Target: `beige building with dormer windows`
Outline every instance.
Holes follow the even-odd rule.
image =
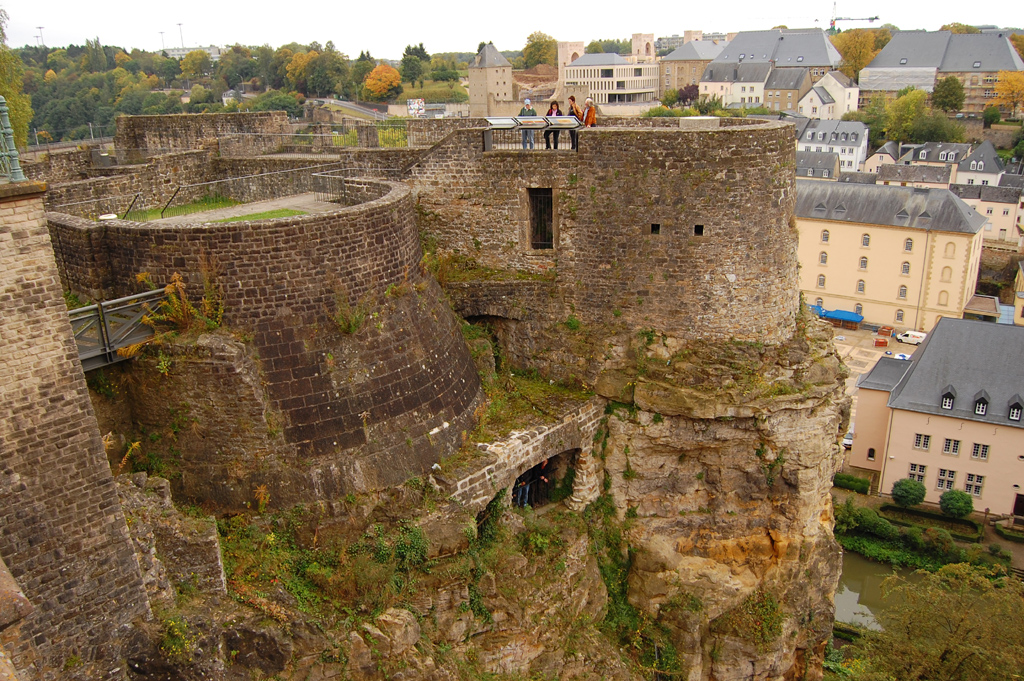
[[[879,492],[889,494],[895,481],[910,477],[925,484],[926,502],[937,503],[945,491],[955,489],[972,495],[975,510],[985,510],[996,515],[1024,515],[1024,381],[1024,370],[1017,359],[1024,354],[1024,328],[974,320],[942,319],[908,361],[885,357],[858,380],[857,428],[847,462],[855,471],[868,474]]]
[[[806,180],[798,179],[795,215],[799,236],[800,287],[806,302],[830,310],[843,310],[863,316],[865,322],[927,332],[943,317],[961,318],[965,306],[974,294],[982,249],[984,218],[948,190]]]

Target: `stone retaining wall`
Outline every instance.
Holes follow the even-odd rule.
[[[286,112],[281,111],[239,113],[154,115],[140,116],[120,116],[116,120],[115,147],[121,152],[156,150],[189,150],[198,148],[201,142],[236,133],[282,134],[289,131]]]

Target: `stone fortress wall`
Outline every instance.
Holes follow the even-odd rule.
[[[63,298],[43,213],[41,182],[0,185],[0,302],[3,308],[0,331],[4,351],[0,367],[0,536],[0,563],[5,563],[33,609],[12,625],[5,608],[12,605],[9,588],[0,588],[0,611],[5,621],[0,626],[0,644],[24,678],[116,678],[115,671],[124,668],[120,629],[136,618],[149,617],[149,604],[92,408]]]

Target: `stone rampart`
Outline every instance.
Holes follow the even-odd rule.
[[[3,350],[0,386],[0,527],[0,555],[35,610],[0,634],[0,644],[24,678],[109,678],[123,667],[120,637],[134,618],[149,617],[149,605],[88,394],[50,246],[42,205],[43,184],[27,183],[0,186],[0,286],[3,311],[0,328]]]
[[[279,416],[287,451],[275,466],[255,460],[228,486],[227,505],[251,500],[252,484],[268,484],[276,502],[310,500],[400,483],[409,475],[423,472],[461,442],[462,432],[470,427],[481,386],[465,343],[437,285],[419,266],[421,255],[412,194],[404,185],[372,180],[346,180],[353,193],[366,201],[328,213],[255,222],[175,224],[139,223],[115,220],[100,224],[55,214],[48,215],[65,281],[73,291],[100,287],[106,297],[132,293],[136,273],[148,272],[154,282],[165,284],[176,271],[185,277],[194,296],[202,295],[203,276],[214,276],[223,293],[226,324],[252,335],[271,409]],[[204,453],[196,464],[223,473],[233,468],[227,448]],[[340,315],[348,321],[359,315],[354,334],[342,333],[333,318]],[[197,483],[194,492],[209,488],[220,477]],[[279,466],[294,466],[287,475]]]
[[[289,132],[287,114],[282,111],[250,112],[230,114],[190,114],[135,116],[120,116],[116,120],[115,147],[122,153],[135,151],[140,152],[155,150],[189,150],[199,148],[200,142],[232,134],[243,133],[280,134]]]
[[[678,128],[685,119],[671,119],[674,128],[653,118],[641,128],[602,127],[579,131],[579,152],[484,151],[479,130],[459,131],[427,153],[410,170],[410,182],[418,191],[422,226],[447,248],[469,254],[487,266],[543,273],[557,268],[566,302],[582,320],[593,323],[610,320],[610,315],[633,328],[653,327],[679,338],[730,338],[778,342],[792,335],[798,303],[796,294],[796,232],[790,226],[794,200],[792,131],[788,124],[738,119],[689,120],[690,128]],[[550,190],[555,248],[531,249],[531,190]]]

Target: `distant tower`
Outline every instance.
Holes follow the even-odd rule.
[[[656,51],[654,45],[654,34],[641,34],[632,34],[632,55],[636,61],[653,61],[656,56]]]
[[[559,83],[564,83],[564,68],[583,55],[585,51],[584,44],[581,40],[576,42],[557,42],[557,53],[558,75]]]
[[[470,117],[484,117],[491,114],[490,105],[491,100],[504,101],[511,101],[513,89],[512,64],[489,42],[479,53],[469,65]]]

